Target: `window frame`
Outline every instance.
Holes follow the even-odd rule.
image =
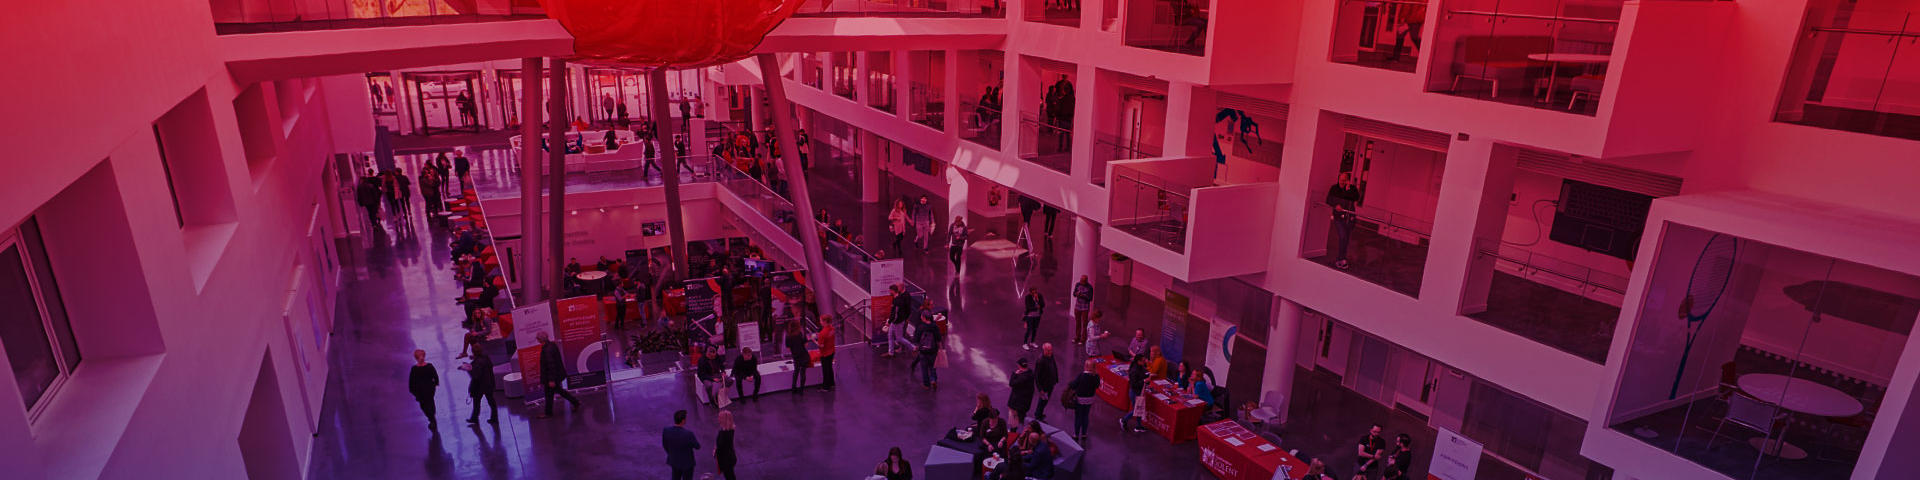
[[[26,242],[19,225],[0,230],[0,255],[7,255],[6,251],[11,248],[19,256],[24,274],[38,314],[42,340],[46,342],[59,373],[34,403],[27,405],[24,397],[20,398],[26,411],[29,425],[34,424],[53,402],[66,382],[72,377],[78,366],[78,362],[72,365],[67,364],[63,347],[53,334],[54,325],[48,309],[46,297]]]

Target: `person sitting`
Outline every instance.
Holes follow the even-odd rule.
[[[1023,452],[1023,461],[1027,478],[1038,479],[1051,479],[1054,474],[1053,459],[1055,455],[1054,447],[1040,431],[1028,432],[1028,449]]]
[[[1183,360],[1175,364],[1175,369],[1168,375],[1168,380],[1173,383],[1180,389],[1185,390],[1189,389],[1192,382],[1193,371],[1190,365],[1187,361]]]
[[[619,150],[619,144],[615,130],[610,129],[605,131],[604,136],[604,143],[606,151],[611,152]]]
[[[1209,367],[1202,366],[1199,372],[1192,375],[1190,391],[1197,398],[1205,402],[1207,407],[1211,408],[1215,402],[1212,380],[1213,375]],[[1182,361],[1181,366],[1184,368],[1186,364]]]
[[[905,459],[899,447],[892,447],[887,456],[875,469],[875,475],[883,477],[887,480],[912,480],[911,464]]]
[[[980,451],[974,455],[975,475],[979,474],[979,468],[982,460],[991,456],[998,455],[1004,458],[1008,456],[1004,448],[1005,442],[1008,435],[1007,427],[1003,418],[996,414],[976,423],[973,430],[975,439],[981,446]]]

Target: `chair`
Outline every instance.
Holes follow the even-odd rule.
[[[1728,422],[1766,436],[1771,436],[1778,426],[1786,417],[1779,407],[1763,402],[1744,393],[1737,393],[1727,397],[1727,413],[1716,428],[1706,447],[1711,452],[1713,440],[1718,438],[1722,429]]]
[[[1591,100],[1596,100],[1604,86],[1604,76],[1595,74],[1577,76],[1570,80],[1568,88],[1572,93],[1567,109],[1573,110],[1574,106],[1584,97]]]
[[[1718,395],[1720,399],[1725,400],[1731,395],[1744,393],[1737,385],[1738,372],[1735,362],[1730,361],[1722,364],[1720,368],[1721,372],[1720,380],[1718,388]]]
[[[1249,412],[1249,420],[1265,428],[1269,425],[1273,425],[1283,423],[1284,413],[1281,409],[1281,405],[1285,403],[1286,395],[1278,390],[1265,392],[1259,407]]]
[[[1472,79],[1490,82],[1492,97],[1499,97],[1499,85],[1503,79],[1509,81],[1524,79],[1528,69],[1535,64],[1526,55],[1548,52],[1552,48],[1553,38],[1543,36],[1469,36],[1461,39],[1456,56],[1459,60],[1455,65],[1457,72],[1449,91],[1457,91],[1461,80]]]

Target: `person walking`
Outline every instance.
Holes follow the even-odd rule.
[[[790,387],[791,392],[796,395],[803,394],[803,387],[806,383],[806,374],[812,363],[810,352],[807,347],[807,341],[801,319],[797,318],[790,322],[785,341],[785,345],[789,350],[795,369]]]
[[[694,434],[683,426],[689,413],[685,410],[679,410],[673,413],[673,425],[663,429],[661,443],[667,455],[667,463],[672,473],[671,480],[692,480],[696,460],[693,452],[701,448],[700,444]]]
[[[1060,213],[1060,209],[1050,204],[1046,204],[1042,206],[1042,213],[1044,224],[1044,234],[1046,238],[1051,239],[1054,233],[1057,215]]]
[[[933,207],[928,196],[922,194],[912,209],[910,219],[916,231],[916,240],[923,253],[930,249],[931,237],[937,226]]]
[[[964,251],[967,244],[969,231],[963,216],[956,216],[950,226],[949,235],[949,259],[953,266],[953,272],[955,276],[960,275]]]
[[[540,370],[540,380],[543,385],[545,399],[544,404],[545,411],[541,418],[546,418],[553,415],[554,396],[558,395],[569,401],[572,408],[578,410],[580,402],[563,387],[563,383],[567,375],[565,359],[557,342],[552,341],[546,332],[542,332],[537,335],[537,341],[542,344],[538,362]]]
[[[1128,402],[1127,413],[1120,419],[1123,431],[1141,432],[1145,430],[1141,424],[1141,419],[1134,413],[1141,399],[1149,375],[1148,370],[1148,361],[1145,355],[1134,355],[1128,369]]]
[[[1011,410],[1013,422],[1023,424],[1026,420],[1026,413],[1031,410],[1035,392],[1036,374],[1031,367],[1029,360],[1021,358],[1016,361],[1016,366],[1009,378],[1008,382],[1010,390],[1006,406]]]
[[[434,398],[440,379],[434,366],[426,361],[426,351],[417,348],[413,353],[416,362],[411,368],[409,375],[409,391],[415,399],[423,413],[429,422],[428,427],[430,431],[437,432],[437,423]]]
[[[1362,200],[1361,193],[1355,185],[1351,172],[1342,172],[1339,177],[1338,183],[1327,192],[1325,202],[1333,211],[1332,222],[1337,244],[1334,247],[1334,266],[1339,269],[1347,269],[1349,265],[1347,253],[1353,228],[1356,220],[1355,212]]]
[[[815,341],[819,346],[820,365],[822,378],[820,389],[824,391],[831,391],[835,385],[835,374],[833,364],[836,348],[836,330],[833,324],[833,318],[829,315],[822,315],[820,319],[821,329],[815,334]]]
[[[1082,275],[1073,287],[1071,293],[1072,301],[1072,314],[1075,320],[1075,343],[1079,344],[1087,342],[1087,324],[1093,298],[1093,288],[1087,275]]]
[[[471,162],[464,154],[464,149],[456,149],[453,159],[454,170],[463,187],[467,179],[471,166]]]
[[[910,296],[905,294],[903,284],[896,284],[889,287],[893,299],[888,321],[888,333],[887,351],[882,357],[893,357],[898,351],[897,346],[904,345],[911,350],[914,346],[907,333],[908,325],[914,311],[914,299]]]
[[[1025,327],[1023,338],[1023,349],[1030,350],[1036,348],[1037,332],[1044,309],[1045,303],[1037,289],[1030,286],[1024,298],[1024,309],[1023,320]]]
[[[937,377],[936,364],[944,338],[937,325],[931,322],[927,316],[921,316],[916,323],[915,344],[919,357],[916,362],[922,369],[922,388],[932,388],[937,387]]]
[[[1085,361],[1082,371],[1067,385],[1067,391],[1062,395],[1069,395],[1068,405],[1074,412],[1073,436],[1077,440],[1084,441],[1089,427],[1091,410],[1096,398],[1100,380],[1094,370],[1098,367],[1096,362],[1090,359]]]
[[[911,221],[904,197],[896,200],[887,217],[889,233],[893,236],[892,241],[893,251],[897,257],[902,257],[904,240],[907,236]]]
[[[494,400],[493,393],[496,389],[496,381],[494,375],[494,364],[490,355],[483,351],[479,351],[473,356],[473,360],[467,365],[463,367],[470,374],[469,393],[474,409],[466,423],[476,424],[479,418],[481,402],[485,400],[491,413],[487,423],[498,424],[498,407]]]
[[[761,388],[761,377],[758,367],[759,363],[752,348],[743,347],[740,354],[733,363],[732,374],[735,379],[736,399],[758,398]],[[744,384],[750,380],[754,385],[753,396],[749,397],[745,393]]]
[[[1041,348],[1041,354],[1036,361],[1035,371],[1038,403],[1033,410],[1033,419],[1044,422],[1046,418],[1045,412],[1052,395],[1053,389],[1059,382],[1060,378],[1058,365],[1053,354],[1053,347],[1051,343],[1042,343]]]
[[[736,425],[733,412],[724,410],[717,414],[716,420],[718,429],[714,454],[717,468],[723,477],[727,480],[738,480],[734,471],[738,461],[738,457],[734,442]]]
[[[356,188],[356,202],[366,211],[368,224],[371,228],[385,230],[381,222],[380,203],[383,196],[380,183],[377,179],[373,170],[369,169],[366,177],[363,177]]]

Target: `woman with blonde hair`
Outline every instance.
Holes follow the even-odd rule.
[[[734,469],[738,460],[734,442],[735,430],[735,423],[732,411],[724,410],[718,413],[716,421],[719,429],[716,437],[715,460],[719,471],[726,480],[736,480]]]

